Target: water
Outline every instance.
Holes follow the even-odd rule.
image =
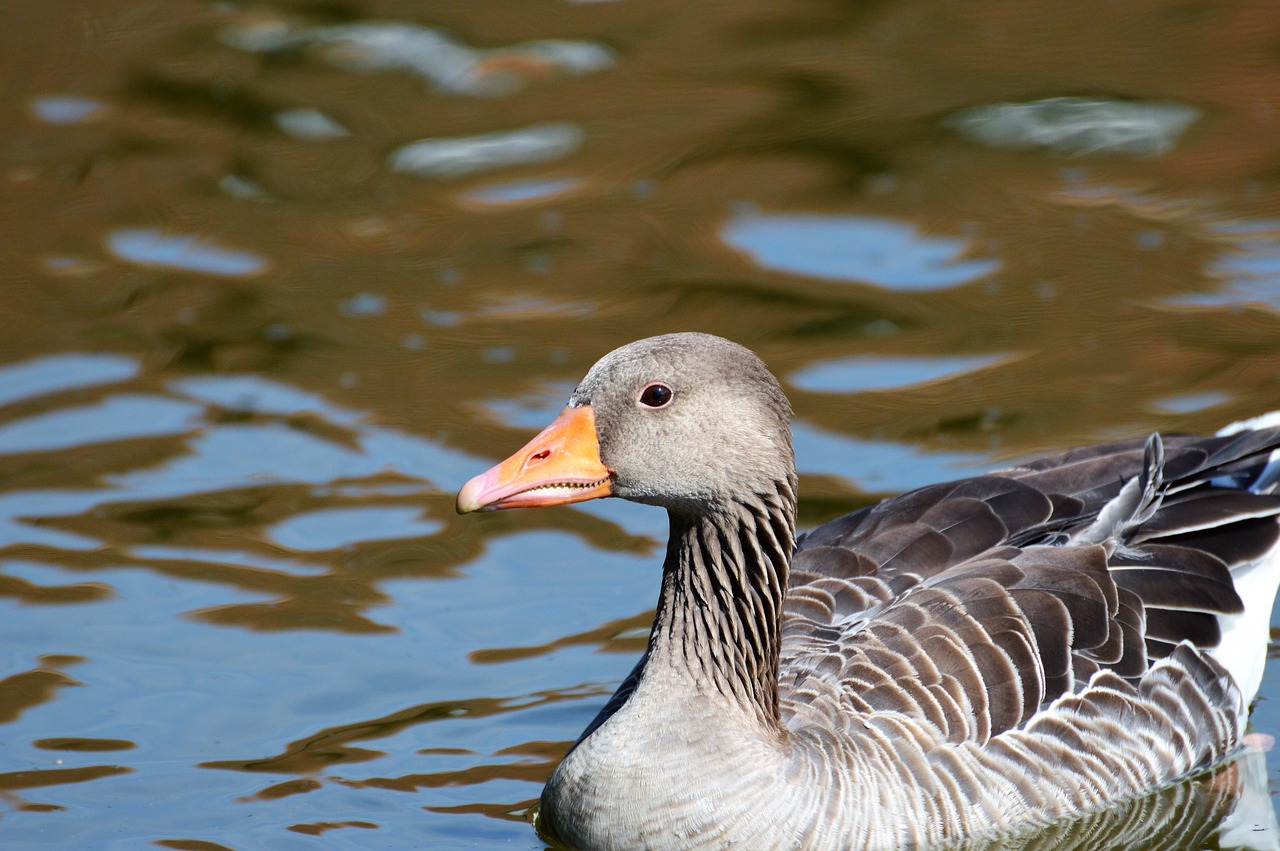
[[[812,524],[906,488],[999,466],[1041,449],[1159,430],[1203,431],[1280,405],[1279,71],[1267,2],[1190,10],[1166,2],[828,5],[616,2],[256,4],[103,0],[55,5],[21,0],[6,10],[0,260],[0,845],[7,848],[539,848],[524,815],[559,757],[629,669],[643,645],[667,526],[661,513],[619,502],[461,518],[452,511],[455,488],[541,428],[597,356],[635,337],[683,329],[725,334],[757,350],[784,381],[796,409],[803,523]],[[1274,754],[1106,817],[1026,840],[1019,847],[1213,848],[1243,834],[1224,818],[1245,774],[1280,783]],[[1253,719],[1257,730],[1279,732],[1280,667],[1272,669]],[[997,115],[1002,139],[1053,139],[1010,148],[974,126]],[[1149,117],[1185,115],[1172,130]]]

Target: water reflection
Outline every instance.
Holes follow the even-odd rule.
[[[494,97],[515,94],[532,79],[553,74],[578,76],[597,72],[614,66],[613,53],[605,46],[591,42],[554,39],[531,41],[500,48],[478,49],[464,44],[440,30],[403,22],[367,22],[333,26],[296,26],[282,19],[260,16],[223,30],[222,39],[229,45],[252,52],[279,53],[304,47],[319,48],[324,59],[338,66],[365,71],[399,69],[410,71],[434,88],[453,94]]]
[[[125,228],[108,234],[106,244],[109,250],[121,259],[139,264],[228,276],[246,276],[262,272],[269,265],[266,259],[247,251],[224,248],[197,236],[168,234],[150,229]]]
[[[539,201],[544,201],[567,194],[582,185],[583,180],[570,178],[554,179],[530,180],[482,186],[464,193],[460,196],[463,200],[474,204],[496,206],[521,204]]]
[[[987,368],[1006,359],[1003,355],[973,355],[975,356],[914,357],[859,356],[815,363],[789,376],[789,381],[797,387],[811,392],[832,393],[858,393],[880,390],[898,389],[950,378]]]
[[[1056,825],[1043,830],[1014,835],[987,842],[963,842],[947,847],[969,851],[1040,851],[1076,849],[1135,848],[1169,851],[1207,847],[1272,851],[1280,846],[1280,829],[1267,790],[1265,754],[1254,750],[1197,782],[1185,782],[1120,807],[1111,808],[1084,818]]]
[[[250,414],[264,414],[287,416],[314,413],[330,423],[350,427],[359,423],[364,415],[336,405],[320,394],[255,375],[218,375],[214,376],[195,376],[171,382],[171,387],[183,396],[234,411]]]
[[[57,450],[93,443],[181,434],[192,431],[196,420],[203,412],[199,406],[159,396],[122,394],[94,404],[63,409],[16,420],[0,425],[0,455]]]
[[[394,171],[411,173],[421,177],[454,178],[501,168],[547,162],[567,156],[581,146],[585,138],[584,132],[574,124],[560,122],[533,125],[517,129],[465,137],[423,139],[402,145],[389,155],[388,166]]]
[[[1158,156],[1170,151],[1182,135],[1201,115],[1201,111],[1187,104],[1125,101],[1111,99],[1072,97],[1058,97],[1024,103],[1007,103],[973,107],[962,111],[948,119],[948,124],[974,140],[999,147],[1043,149],[1077,156],[1116,154],[1135,156]]]
[[[53,125],[79,124],[100,117],[106,108],[100,100],[72,95],[47,95],[34,98],[30,103],[31,112],[40,120]]]
[[[267,531],[268,539],[291,550],[320,551],[348,547],[361,542],[426,537],[436,534],[443,528],[441,523],[421,518],[421,509],[415,506],[380,506],[324,509],[288,517]]]
[[[163,563],[187,563],[196,568],[204,568],[207,576],[215,566],[236,566],[260,569],[269,575],[288,574],[304,576],[322,574],[329,571],[329,565],[322,561],[306,561],[299,558],[286,558],[258,552],[240,551],[223,548],[209,548],[142,544],[131,547],[130,552],[133,557],[144,562]]]
[[[23,400],[73,389],[78,389],[119,382],[135,377],[141,369],[139,363],[131,357],[106,354],[66,353],[36,358],[0,367],[0,405],[9,405]]]
[[[350,131],[333,118],[314,108],[298,108],[278,112],[275,116],[275,123],[284,132],[300,140],[323,141],[341,138],[350,135]]]
[[[1193,306],[1257,305],[1280,311],[1280,222],[1272,221],[1218,223],[1210,228],[1210,236],[1226,244],[1226,250],[1208,269],[1212,275],[1226,282],[1225,286],[1215,292],[1184,296],[1169,300],[1174,304]]]
[[[513,398],[488,400],[480,405],[484,415],[498,422],[521,428],[540,430],[554,418],[559,409],[566,404],[576,384],[575,382],[563,382],[551,388]]]
[[[749,213],[735,218],[724,226],[723,237],[729,245],[744,251],[764,268],[825,279],[868,283],[892,289],[914,290],[952,287],[989,277],[1001,268],[998,260],[969,259],[970,249],[966,240],[924,235],[909,224],[871,217]]]
[[[1207,391],[1198,393],[1181,394],[1164,398],[1156,401],[1153,407],[1161,412],[1173,414],[1185,414],[1205,410],[1223,405],[1229,401],[1230,397],[1225,393],[1218,391]]]
[[[0,596],[10,597],[27,604],[43,605],[85,603],[103,599],[111,596],[112,590],[108,585],[98,582],[79,582],[60,584],[41,584],[42,579],[47,579],[47,572],[42,564],[17,560],[6,560],[0,566],[4,572],[0,576]]]
[[[97,495],[92,493],[56,490],[34,490],[0,494],[0,545],[7,546],[24,545],[48,547],[56,551],[88,551],[100,546],[101,541],[95,537],[47,527],[41,522],[44,518],[81,512],[95,504]]]
[[[81,752],[86,751],[115,751],[130,750],[136,747],[135,743],[129,741],[117,739],[105,739],[74,737],[58,737],[60,738],[43,739],[32,742],[33,746],[45,750]]]
[[[855,488],[872,493],[902,492],[936,482],[976,474],[987,465],[987,455],[952,451],[931,451],[886,441],[865,440],[831,433],[801,421],[793,425],[798,468],[801,473],[835,475],[850,482]]]

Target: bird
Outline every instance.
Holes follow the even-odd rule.
[[[457,494],[458,513],[561,505],[611,496],[667,509],[669,533],[652,631],[641,659],[554,770],[540,796],[534,827],[550,844],[575,849],[886,849],[937,845],[1049,825],[1152,792],[1225,762],[1241,752],[1250,705],[1260,686],[1280,568],[1280,415],[1262,416],[1208,436],[1153,434],[1020,461],[1003,470],[915,489],[797,534],[797,480],[789,400],[766,364],[745,346],[708,334],[687,332],[646,338],[609,352],[588,371],[555,421],[507,460],[468,481]]]

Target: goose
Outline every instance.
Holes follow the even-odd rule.
[[[763,361],[743,346],[702,333],[678,333],[631,342],[592,366],[554,422],[510,458],[467,482],[457,496],[458,512],[561,505],[610,496],[666,508],[670,530],[654,622],[644,655],[555,769],[542,791],[534,826],[549,844],[575,849],[885,849],[943,844],[1060,821],[1156,790],[1228,760],[1240,752],[1250,705],[1261,683],[1272,604],[1280,577],[1280,427],[1280,417],[1262,418],[1212,436],[1159,435],[1062,452],[981,476],[924,487],[825,523],[796,538],[797,481],[788,400]]]

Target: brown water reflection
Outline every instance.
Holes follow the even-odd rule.
[[[730,336],[762,353],[795,403],[804,524],[820,522],[885,494],[992,466],[1043,448],[1163,429],[1206,430],[1280,405],[1280,56],[1271,2],[1200,5],[1164,0],[1070,3],[593,2],[267,3],[21,0],[9,6],[0,40],[10,95],[0,107],[0,264],[0,725],[0,845],[30,847],[299,848],[474,848],[536,845],[522,816],[551,767],[633,663],[651,610],[664,518],[629,504],[474,518],[453,515],[452,491],[543,424],[598,355],[638,336],[689,328]],[[1237,798],[1234,768],[1109,815],[1028,839],[1026,847],[1216,847],[1236,836],[1220,824]],[[993,148],[964,134],[966,110],[1013,103],[1046,119],[1093,102],[1069,143]],[[1105,145],[1151,104],[1188,108],[1192,123],[1155,138],[1155,157]],[[1280,674],[1271,672],[1254,725],[1275,733]]]

